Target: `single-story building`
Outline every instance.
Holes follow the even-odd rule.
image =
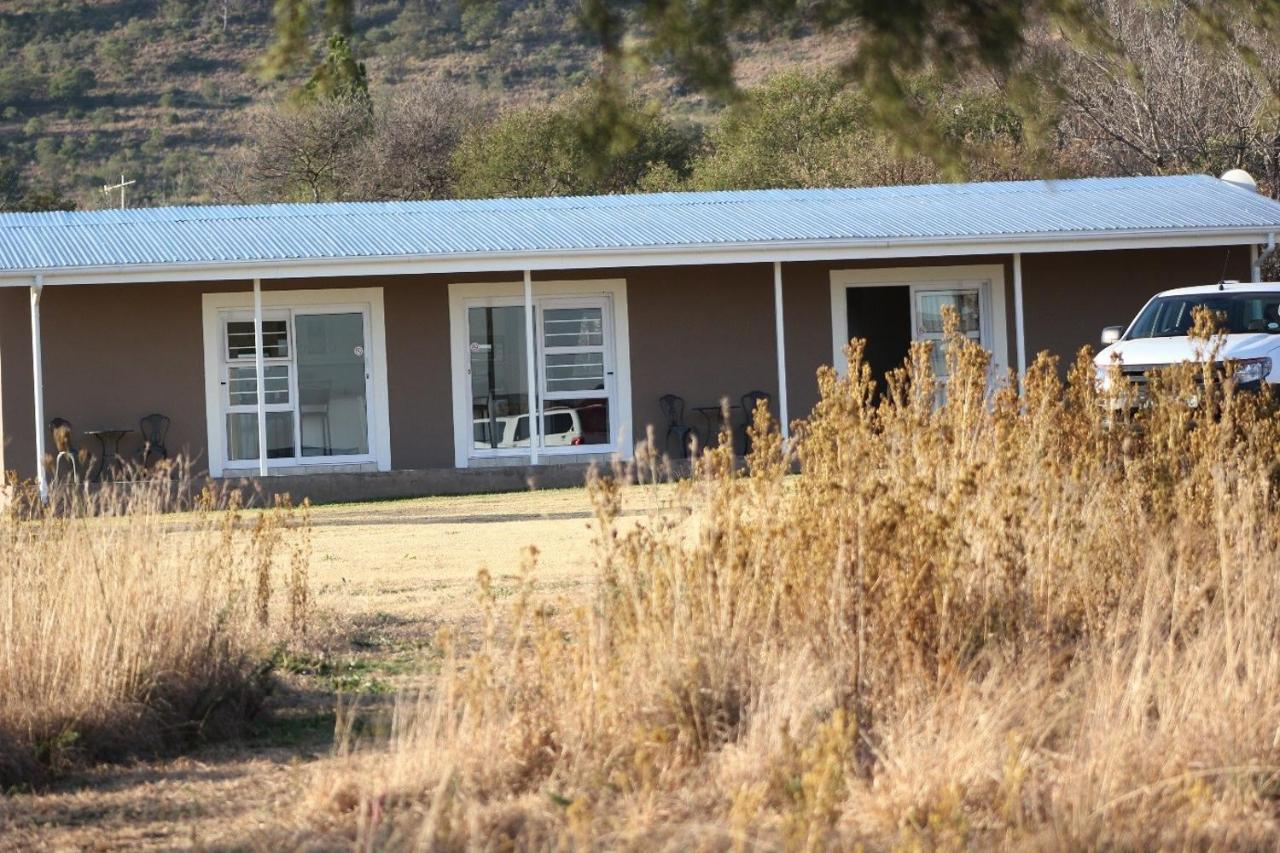
[[[1257,276],[1258,260],[1280,231],[1280,203],[1208,175],[845,189],[681,193],[575,198],[193,207],[0,214],[0,467],[27,479],[40,474],[54,416],[71,421],[74,441],[98,453],[88,431],[125,430],[120,453],[137,452],[139,418],[157,412],[170,418],[167,448],[197,459],[212,477],[279,476],[332,496],[335,481],[358,496],[494,486],[459,470],[517,471],[629,454],[650,423],[664,431],[663,395],[682,397],[689,425],[704,426],[696,409],[762,391],[782,418],[803,416],[816,401],[815,369],[836,361],[849,337],[866,337],[875,370],[899,364],[910,341],[938,337],[941,306],[958,307],[967,333],[991,350],[997,367],[1020,370],[1042,349],[1069,358],[1108,324],[1127,322],[1150,295],[1168,287]]]

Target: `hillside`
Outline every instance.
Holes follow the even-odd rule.
[[[288,82],[266,83],[252,69],[271,37],[270,0],[0,0],[0,164],[40,189],[55,189],[84,209],[112,204],[100,188],[123,174],[139,183],[130,188],[130,204],[173,204],[207,199],[205,175],[213,161],[241,141],[244,112],[255,104],[283,96]],[[494,104],[546,100],[588,79],[595,54],[572,21],[573,0],[505,0],[481,5],[463,0],[369,0],[360,6],[353,43],[368,69],[374,96],[432,78],[472,89]],[[836,55],[839,38],[802,35],[784,38],[760,38],[743,46],[742,78],[748,83],[785,64],[817,64]],[[700,98],[679,91],[670,80],[654,78],[647,88],[669,102],[673,110],[699,119],[711,108]]]

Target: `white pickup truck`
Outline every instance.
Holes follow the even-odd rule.
[[[1196,344],[1188,337],[1193,321],[1192,311],[1201,305],[1221,314],[1226,337],[1216,359],[1233,364],[1237,388],[1258,388],[1262,383],[1280,384],[1280,283],[1225,283],[1181,288],[1160,292],[1148,302],[1129,326],[1109,326],[1102,331],[1103,350],[1094,358],[1100,384],[1108,385],[1111,365],[1118,359],[1123,375],[1138,382],[1150,371],[1181,362],[1198,360]]]

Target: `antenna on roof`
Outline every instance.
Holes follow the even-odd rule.
[[[136,180],[130,180],[126,181],[123,173],[119,183],[115,185],[104,185],[102,188],[104,194],[110,195],[114,190],[120,190],[120,209],[125,210],[125,188],[130,185],[136,184]]]
[[[1226,254],[1222,271],[1219,282],[1219,290],[1225,290],[1225,284],[1227,271],[1231,252],[1231,248],[1227,246]]]

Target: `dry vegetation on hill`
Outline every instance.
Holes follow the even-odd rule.
[[[6,165],[17,165],[22,176],[41,188],[53,186],[84,209],[110,206],[99,187],[124,171],[137,180],[130,206],[209,201],[208,172],[252,131],[245,118],[250,108],[286,98],[295,81],[265,83],[254,70],[272,38],[271,0],[0,0],[0,202],[4,201]],[[543,103],[582,85],[589,77],[597,57],[573,20],[573,4],[564,0],[502,0],[473,6],[495,9],[493,16],[468,15],[455,0],[373,0],[359,4],[353,46],[368,68],[370,87],[380,96],[394,97],[430,82],[464,92],[496,108]],[[761,36],[745,46],[750,59],[742,73],[749,84],[793,63],[828,64],[837,55],[842,38],[835,34],[788,41]],[[681,115],[704,117],[709,105],[697,94],[673,91],[673,80],[658,74],[647,85],[647,92],[665,97]]]
[[[1190,365],[1154,390],[1152,407],[1136,417],[1098,397],[1092,365],[1082,357],[1065,386],[1044,357],[1028,373],[1023,398],[1007,387],[988,398],[985,353],[953,337],[945,402],[938,406],[923,344],[880,402],[855,347],[851,380],[822,375],[823,400],[789,447],[762,428],[745,477],[723,449],[706,452],[692,481],[678,487],[678,508],[626,532],[617,528],[617,481],[596,481],[598,591],[588,600],[547,605],[526,594],[503,606],[484,583],[488,627],[478,649],[455,648],[432,686],[402,703],[389,749],[361,749],[317,781],[319,825],[368,845],[422,849],[611,847],[684,849],[957,847],[1084,848],[1270,848],[1275,839],[1280,771],[1280,530],[1275,523],[1280,426],[1272,401],[1240,393]]]

